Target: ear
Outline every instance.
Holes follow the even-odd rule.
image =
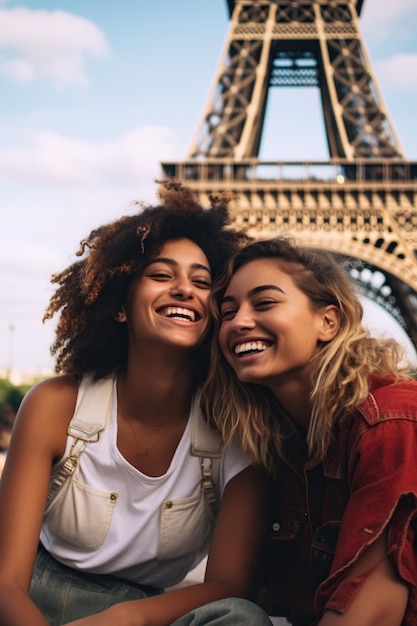
[[[333,305],[329,305],[322,310],[321,317],[321,327],[318,338],[320,341],[327,342],[332,340],[336,335],[339,330],[340,326],[340,313],[338,308]]]
[[[127,321],[126,312],[124,306],[123,306],[120,311],[116,314],[115,319],[118,322],[123,323]]]

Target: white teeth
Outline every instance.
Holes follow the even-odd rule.
[[[268,346],[264,342],[258,341],[254,341],[252,342],[248,342],[237,345],[234,349],[235,354],[238,355],[251,352],[260,352],[266,350]]]
[[[164,316],[172,318],[186,319],[193,322],[195,321],[196,316],[194,311],[185,308],[179,307],[168,307],[161,312]]]

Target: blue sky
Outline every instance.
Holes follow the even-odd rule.
[[[184,158],[203,110],[228,31],[226,0],[56,0],[0,1],[0,372],[10,368],[28,375],[45,372],[53,366],[48,349],[53,337],[53,323],[40,323],[52,289],[49,276],[72,262],[78,243],[94,226],[133,211],[132,200],[153,201],[160,161]],[[408,158],[417,160],[417,35],[417,0],[365,0],[360,24],[370,58],[386,106]],[[317,91],[275,90],[271,92],[260,157],[276,159],[328,159]],[[372,322],[383,329],[388,322],[382,313],[372,313]]]

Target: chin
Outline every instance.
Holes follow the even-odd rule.
[[[263,380],[258,378],[258,377],[248,372],[242,371],[244,372],[236,372],[236,375],[240,382],[245,383],[263,384]]]

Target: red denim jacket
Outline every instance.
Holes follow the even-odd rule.
[[[259,603],[272,615],[286,616],[296,626],[313,626],[327,609],[345,613],[366,576],[343,580],[346,571],[371,544],[388,528],[389,552],[400,577],[409,587],[409,599],[403,626],[417,626],[417,555],[415,550],[417,522],[417,381],[402,380],[394,384],[392,379],[374,378],[369,396],[351,416],[343,421],[322,463],[312,460],[304,464],[305,453],[300,439],[297,449],[293,440],[287,449],[294,450],[288,463],[278,463],[277,478],[271,486],[272,517],[265,559],[265,583],[259,597]]]

